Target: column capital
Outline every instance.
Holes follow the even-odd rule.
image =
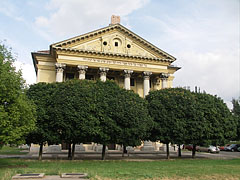
[[[146,72],[143,72],[144,81],[146,78],[146,80],[150,80],[149,79],[152,74],[152,72],[144,71]]]
[[[130,79],[132,72],[133,74],[133,70],[124,70],[124,75],[125,77],[129,77]]]
[[[109,68],[105,67],[101,67],[99,68],[100,74],[101,75],[107,76],[106,75],[109,70]]]
[[[79,74],[79,79],[85,79],[85,75],[88,68],[88,66],[80,65],[77,66]]]
[[[62,71],[66,68],[66,64],[60,63],[55,63],[55,65],[57,72],[64,72]]]
[[[169,79],[167,78],[171,75],[168,73],[160,73],[160,78],[163,79]]]
[[[79,65],[77,66],[78,70],[85,70],[85,72],[88,68],[88,66],[84,65]]]
[[[88,66],[80,65],[77,66],[79,74],[86,74],[86,72],[88,68]],[[81,78],[80,77],[80,79],[81,79]],[[85,79],[85,78],[84,77],[84,79]]]
[[[109,68],[105,67],[100,67],[99,70],[101,72],[106,72],[106,74],[109,70]]]
[[[101,81],[105,82],[106,81],[106,77],[107,73],[109,70],[109,68],[105,67],[100,67],[99,70],[100,73],[100,77]]]

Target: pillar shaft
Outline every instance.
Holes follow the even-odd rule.
[[[131,70],[124,70],[124,87],[126,90],[130,90],[130,80],[131,74],[134,72]]]
[[[160,75],[162,82],[162,89],[167,88],[168,88],[168,80],[169,74],[165,73],[161,73]]]
[[[63,82],[63,72],[66,66],[66,64],[58,63],[55,64],[56,70],[56,82]]]
[[[143,91],[144,99],[147,94],[148,96],[148,94],[150,90],[150,75],[153,73],[149,72],[143,72]]]

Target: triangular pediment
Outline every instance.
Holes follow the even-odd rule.
[[[116,24],[85,34],[57,43],[50,45],[54,48],[64,48],[69,50],[86,51],[90,51],[106,53],[117,54],[121,54],[130,56],[134,56],[150,58],[167,59],[170,61],[174,61],[176,58],[163,51],[129,30],[120,24]]]

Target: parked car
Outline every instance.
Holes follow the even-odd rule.
[[[193,147],[194,146],[190,144],[188,145],[184,145],[184,149],[186,149],[190,151],[192,151]]]
[[[227,144],[224,146],[219,146],[220,151],[226,151],[226,148],[231,144]]]
[[[219,153],[220,151],[221,150],[217,147],[210,145],[211,146],[203,147],[201,146],[197,148],[198,152],[204,152],[215,153]]]
[[[230,146],[226,147],[226,151],[233,151],[231,152],[236,151],[240,151],[239,149],[240,145],[240,144],[231,144]]]

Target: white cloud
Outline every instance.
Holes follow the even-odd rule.
[[[22,63],[24,62],[19,61],[15,61],[14,64],[16,68],[17,71],[20,70],[22,71],[22,75],[28,85],[36,83],[36,75],[32,64]]]
[[[49,17],[43,16],[37,17],[35,20],[35,25],[43,31],[47,31],[53,40],[63,39],[67,37],[71,37],[73,35],[77,35],[91,31],[97,28],[107,26],[110,22],[110,18],[112,14],[123,16],[122,20],[127,21],[126,16],[135,10],[140,8],[150,1],[148,0],[130,0],[132,1],[124,0],[100,0],[102,1],[90,0],[86,1],[72,0],[64,1],[66,0],[52,0],[44,7],[51,12]]]
[[[190,86],[192,89],[197,86],[209,93],[220,96],[231,108],[231,99],[240,97],[240,51],[239,34],[240,30],[239,15],[239,2],[235,1],[214,1],[206,2],[201,1],[196,4],[196,1],[186,5],[189,10],[187,13],[188,17],[184,14],[173,14],[162,17],[145,16],[145,22],[147,22],[154,25],[155,32],[161,32],[158,39],[154,39],[154,35],[152,40],[154,44],[178,58],[174,64],[183,68],[175,74],[174,86]]]
[[[229,52],[225,52],[221,51],[222,52],[210,52],[206,53],[192,52],[180,52],[178,55],[179,58],[181,58],[181,63],[183,68],[176,73],[175,85],[178,86],[182,85],[185,86],[190,86],[192,87],[197,86],[211,94],[215,94],[223,98],[227,101],[231,101],[231,97],[237,97],[239,94],[239,84],[240,80],[239,67],[239,61],[236,60],[237,56]]]

